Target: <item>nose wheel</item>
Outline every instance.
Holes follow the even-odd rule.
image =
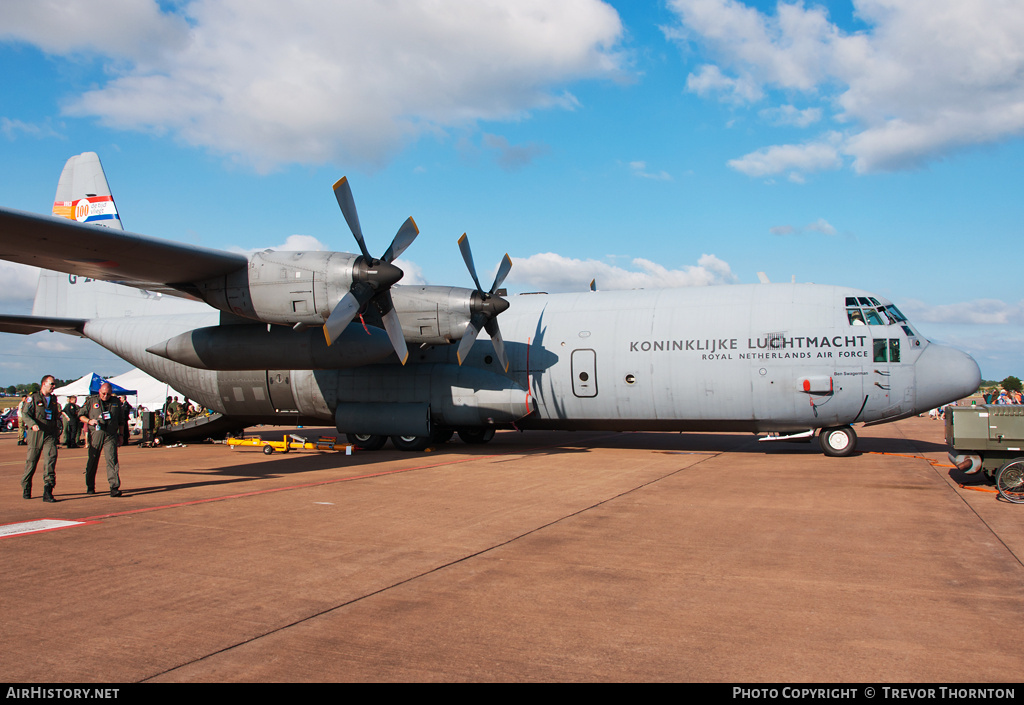
[[[856,434],[851,426],[823,428],[819,433],[819,443],[825,455],[832,457],[845,457],[850,455],[854,452],[857,441]]]

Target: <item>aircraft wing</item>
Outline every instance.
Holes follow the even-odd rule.
[[[84,319],[33,316],[27,315],[0,315],[0,332],[26,335],[46,330],[71,334],[83,337],[83,328],[86,322]]]
[[[72,220],[0,208],[0,259],[91,278],[110,281],[138,288],[181,295],[190,295],[194,289],[193,283],[224,275],[247,266],[248,258],[243,255],[177,243],[115,229],[81,224]]]

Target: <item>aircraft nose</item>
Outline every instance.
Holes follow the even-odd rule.
[[[938,407],[969,395],[979,388],[981,381],[980,367],[972,357],[954,348],[930,343],[922,352],[915,365],[917,406],[920,411]]]

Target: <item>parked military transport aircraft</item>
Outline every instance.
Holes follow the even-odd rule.
[[[466,442],[484,442],[499,428],[694,431],[747,431],[767,434],[765,440],[818,436],[826,455],[849,455],[856,446],[855,423],[877,424],[910,416],[972,393],[980,384],[979,366],[965,353],[927,341],[890,301],[849,287],[805,284],[766,284],[501,297],[498,291],[512,264],[506,255],[489,290],[480,286],[466,236],[458,242],[476,288],[396,285],[403,273],[393,263],[419,232],[410,217],[381,258],[369,255],[347,180],[335,184],[336,197],[361,253],[261,251],[249,257],[124,232],[97,155],[88,152],[70,159],[60,179],[52,217],[0,208],[0,258],[43,268],[32,316],[0,316],[0,331],[25,334],[47,329],[87,337],[213,410],[224,429],[259,423],[291,424],[330,421],[364,448],[380,448],[389,436],[396,447],[414,451],[458,434]],[[475,341],[482,328],[491,338]]]

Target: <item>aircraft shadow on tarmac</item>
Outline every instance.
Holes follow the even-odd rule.
[[[383,462],[412,461],[407,469],[426,468],[436,463],[444,464],[445,456],[478,456],[482,458],[505,455],[556,455],[591,452],[591,446],[670,453],[720,453],[724,452],[784,456],[821,455],[817,439],[801,442],[759,442],[753,434],[703,433],[594,432],[572,432],[500,433],[487,445],[465,444],[457,440],[436,446],[431,453],[408,453],[387,448],[379,451],[358,451],[350,456],[337,452],[294,451],[265,459],[257,448],[232,451],[241,455],[236,464],[214,468],[187,468],[167,470],[169,476],[193,476],[196,481],[139,487],[124,487],[126,495],[153,494],[202,487],[234,485],[251,481],[341,470],[356,477],[372,474],[376,466]],[[860,439],[857,455],[869,452],[907,454],[945,451],[946,445],[902,438],[865,437]],[[971,476],[953,477],[960,472],[952,469],[949,477],[965,484],[985,482]],[[62,499],[75,499],[77,495],[71,493]],[[822,459],[842,464],[842,459]],[[329,479],[313,475],[310,480]],[[174,463],[173,457],[166,457],[168,464]],[[248,461],[244,455],[251,455],[254,462]],[[391,467],[400,472],[401,467]]]

